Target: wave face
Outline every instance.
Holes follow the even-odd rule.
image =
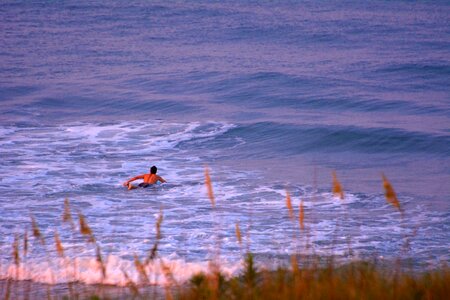
[[[134,257],[146,258],[155,240],[155,224],[161,208],[164,214],[159,252],[165,265],[170,265],[176,279],[182,281],[200,270],[206,270],[219,244],[224,270],[229,274],[239,273],[242,253],[233,231],[237,222],[246,236],[244,243],[255,255],[258,262],[269,264],[283,262],[293,252],[306,252],[306,242],[315,253],[349,259],[357,257],[411,258],[417,267],[449,262],[450,220],[450,108],[449,5],[445,3],[408,3],[401,1],[362,4],[357,2],[245,3],[178,2],[166,3],[94,1],[86,3],[6,1],[0,10],[0,204],[0,278],[31,279],[38,282],[55,283],[77,280],[89,284],[103,281],[96,259],[96,248],[61,219],[65,198],[69,198],[74,216],[82,212],[96,236],[104,258],[109,283],[121,286],[128,282],[122,270],[129,270],[128,276],[138,281],[140,275],[132,269]],[[129,192],[120,185],[124,180],[147,171],[152,164],[169,183]],[[289,218],[285,205],[286,189],[292,194],[296,215],[300,199],[304,199],[307,238],[295,238],[300,230]],[[385,201],[381,177],[382,172],[391,180],[405,213],[404,218]],[[11,252],[15,237],[22,242],[27,231],[31,246],[26,256],[22,255],[17,269]],[[204,165],[209,166],[216,198],[216,210],[212,210],[204,184]],[[331,195],[331,171],[335,169],[347,195],[343,202]],[[31,236],[31,214],[45,236],[45,247]],[[53,245],[53,233],[59,232],[67,256],[59,259]],[[152,283],[165,284],[158,262],[151,265]]]

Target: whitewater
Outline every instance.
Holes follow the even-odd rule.
[[[218,259],[225,275],[239,274],[244,252],[250,251],[261,266],[271,267],[285,264],[292,254],[334,256],[342,262],[359,259],[404,260],[420,270],[450,262],[450,106],[449,5],[445,3],[391,1],[366,3],[330,1],[320,4],[313,1],[287,3],[197,2],[149,3],[145,1],[35,2],[6,0],[0,8],[0,269],[0,279],[28,280],[52,284],[77,281],[85,284],[105,283],[124,286],[129,278],[139,282],[140,274],[134,267],[136,257],[144,261],[156,241],[157,218],[163,214],[157,259],[149,265],[152,284],[167,284],[162,265],[170,267],[176,280],[182,282],[198,272],[209,270],[211,261]],[[130,177],[147,172],[153,164],[168,182],[151,188],[129,191],[121,184]],[[391,181],[405,214],[385,201],[382,173]],[[296,218],[302,200],[305,208],[305,232],[289,216],[285,198],[290,193]],[[96,239],[95,245],[79,232],[78,217],[83,214]],[[346,197],[342,200],[332,194],[332,171],[336,171]],[[212,207],[206,187],[204,174],[206,167],[210,172],[216,203]],[[65,198],[69,200],[75,227],[62,220]],[[32,235],[32,218],[39,227],[46,245]],[[60,236],[65,255],[61,258],[55,246],[54,233]],[[107,277],[102,276],[97,254],[100,248]],[[235,233],[238,223],[244,240],[240,244]],[[14,242],[20,254],[20,262],[14,261]]]

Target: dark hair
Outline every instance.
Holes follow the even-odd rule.
[[[157,172],[157,167],[156,166],[152,166],[150,169],[151,174],[156,174]]]

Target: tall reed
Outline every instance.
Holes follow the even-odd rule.
[[[240,274],[229,277],[222,274],[219,259],[210,260],[208,273],[194,275],[188,283],[180,285],[177,281],[170,265],[158,255],[158,246],[163,240],[162,230],[163,214],[162,208],[155,224],[156,230],[155,241],[144,263],[134,254],[134,270],[126,269],[121,270],[131,294],[144,299],[148,296],[141,293],[141,288],[155,283],[150,280],[153,270],[150,266],[159,258],[160,268],[167,282],[164,295],[166,299],[338,299],[446,299],[450,293],[450,268],[445,264],[432,271],[404,272],[390,268],[376,261],[350,261],[344,264],[337,264],[333,258],[322,264],[323,258],[313,256],[309,261],[301,257],[297,252],[290,255],[290,268],[280,266],[277,270],[265,269],[257,266],[252,252],[242,253],[242,235],[239,223],[235,222],[235,235],[243,256],[244,264]],[[85,216],[78,212],[79,229],[77,233],[87,238],[85,247],[95,245],[95,258],[104,283],[108,278],[109,274],[105,260],[92,230],[89,226]],[[299,200],[298,224],[295,220],[294,211],[290,194],[287,190],[285,199],[289,218],[302,239],[305,235],[305,231],[313,226],[309,218],[305,220],[304,200]],[[28,231],[25,230],[22,243],[23,251],[20,257],[20,236],[15,234],[12,246],[12,260],[15,267],[15,280],[19,279],[19,271],[24,263],[24,259],[28,254]],[[403,215],[404,211],[392,185],[384,174],[382,174],[383,185],[386,201]],[[209,169],[205,167],[205,183],[207,194],[212,206],[212,213],[215,218],[216,204]],[[35,218],[31,216],[31,232],[33,237],[47,251],[44,237]],[[54,242],[57,255],[62,259],[68,256],[57,231],[54,230]],[[75,229],[70,208],[69,200],[65,199],[62,221]],[[344,192],[335,172],[333,172],[332,194],[344,200]],[[11,280],[7,280],[1,294],[4,299],[16,298],[15,290]],[[130,274],[133,270],[140,276],[138,282],[133,281]],[[70,282],[68,284],[70,293],[69,298],[79,298],[72,291]],[[293,235],[292,242],[297,242],[298,236]],[[154,294],[150,298],[162,296]],[[215,247],[221,247],[218,242]]]
[[[402,213],[403,213],[403,210],[398,199],[394,190],[391,184],[388,180],[386,176],[383,174],[382,173],[383,185],[383,186],[385,190],[385,196],[388,203],[389,203]]]
[[[341,185],[341,184],[337,178],[336,172],[334,170],[332,173],[333,180],[333,184],[332,193],[336,196],[340,198],[342,201],[344,198],[344,194],[343,189]]]

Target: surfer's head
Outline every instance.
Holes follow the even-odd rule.
[[[150,169],[151,174],[156,174],[157,172],[157,167],[156,166],[152,166]]]

